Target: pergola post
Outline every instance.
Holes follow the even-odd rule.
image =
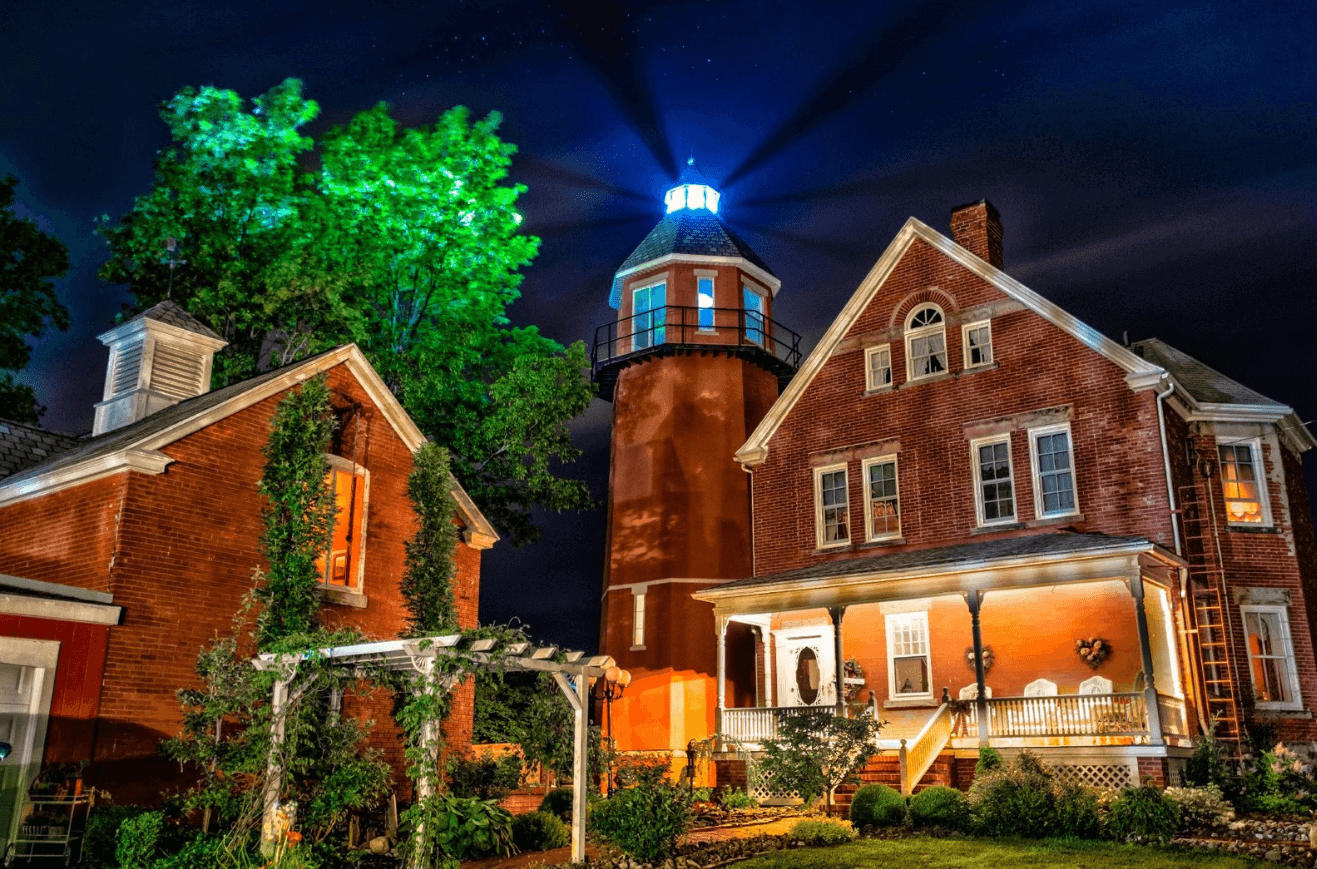
[[[589,680],[582,670],[575,675],[575,685],[561,672],[553,672],[553,677],[571,705],[574,715],[573,792],[572,834],[571,841],[571,863],[583,863],[585,859],[585,831],[587,807],[586,790],[588,786],[588,702]]]
[[[285,765],[283,757],[288,709],[289,704],[297,699],[307,686],[293,691],[292,686],[297,677],[299,661],[283,657],[255,661],[256,669],[276,672],[276,677],[271,696],[271,722],[270,743],[266,778],[262,798],[262,838],[261,847],[263,852],[271,850],[280,833],[277,820],[280,794],[284,783]]]
[[[984,666],[980,613],[984,593],[978,589],[972,589],[965,594],[971,617],[972,635],[977,693],[976,706],[980,746],[986,746],[989,740],[988,713],[986,690],[986,674]]]
[[[1134,600],[1137,632],[1139,639],[1142,666],[1145,679],[1145,702],[1150,741],[1151,745],[1163,745],[1164,741],[1161,724],[1157,690],[1155,682],[1150,637],[1145,605],[1145,591],[1141,571],[1135,569],[1129,576],[1129,589]]]

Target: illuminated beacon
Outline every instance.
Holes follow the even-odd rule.
[[[781,283],[767,264],[719,218],[720,194],[691,161],[663,200],[667,213],[616,272],[609,301],[618,317],[595,332],[593,375],[603,397],[613,402],[607,543],[600,648],[633,674],[633,682],[612,707],[614,737],[619,750],[684,750],[688,740],[715,732],[717,645],[711,607],[690,597],[695,590],[752,575],[749,478],[732,457],[767,411],[800,362],[799,336],[772,320],[772,305]],[[749,696],[754,689],[754,660],[729,661],[727,698]],[[752,643],[728,643],[728,649],[754,648]],[[751,631],[747,625],[732,625],[731,631]]]

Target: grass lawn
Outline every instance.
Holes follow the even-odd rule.
[[[1201,851],[1194,852],[1097,842],[1017,841],[916,838],[900,840],[864,840],[837,847],[793,850],[769,855],[739,864],[738,869],[878,869],[994,869],[998,867],[1038,867],[1042,869],[1151,869],[1157,867],[1200,867],[1204,869],[1242,869],[1264,865],[1253,860]]]

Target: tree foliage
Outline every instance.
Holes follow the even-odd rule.
[[[422,429],[450,450],[454,472],[489,517],[517,543],[535,538],[530,506],[575,510],[591,503],[583,483],[557,477],[555,464],[577,458],[564,424],[584,410],[591,396],[583,345],[565,349],[533,328],[512,327],[505,311],[519,296],[520,270],[534,258],[539,240],[521,233],[516,201],[524,188],[504,183],[515,148],[497,137],[498,114],[474,121],[461,106],[444,113],[431,128],[402,129],[382,103],[323,135],[317,144],[299,130],[319,112],[315,103],[303,97],[300,82],[290,79],[247,104],[231,90],[185,88],[161,108],[175,145],[157,159],[155,184],[119,222],[100,227],[112,254],[100,273],[104,280],[128,284],[138,310],[169,296],[231,342],[215,367],[217,381],[229,382],[341,343],[355,340]]]
[[[877,752],[876,739],[881,725],[870,715],[862,714],[850,719],[837,717],[831,709],[807,709],[782,715],[778,724],[778,737],[763,742],[765,756],[758,762],[758,771],[777,789],[797,792],[807,804],[825,795],[829,806],[837,786],[844,783]]]
[[[421,637],[453,632],[458,624],[452,584],[456,571],[454,557],[458,540],[457,527],[453,524],[454,514],[453,487],[447,450],[429,443],[415,453],[408,483],[408,494],[418,522],[417,533],[405,544],[405,572],[400,586],[409,614],[410,635]]]
[[[16,381],[13,375],[28,364],[32,352],[26,339],[38,337],[50,328],[68,329],[69,313],[57,300],[53,280],[66,274],[69,269],[68,248],[57,239],[43,232],[33,220],[17,217],[14,209],[16,178],[9,176],[0,179],[0,418],[36,423],[41,409],[31,388]]]
[[[262,607],[258,617],[259,644],[263,651],[282,638],[309,633],[317,627],[318,594],[317,589],[321,568],[317,562],[327,551],[336,508],[327,480],[330,468],[326,458],[334,425],[326,380],[322,376],[311,379],[282,399],[275,413],[269,440],[263,451],[267,461],[258,489],[267,500],[262,544],[269,568],[255,594]]]

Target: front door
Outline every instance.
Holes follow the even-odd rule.
[[[0,854],[4,853],[17,830],[26,790],[40,769],[59,648],[59,642],[0,637],[0,740],[11,745],[10,753],[0,764],[0,845]]]
[[[831,706],[836,704],[835,676],[836,672],[832,628],[829,624],[776,633],[776,658],[778,701],[782,706]]]

